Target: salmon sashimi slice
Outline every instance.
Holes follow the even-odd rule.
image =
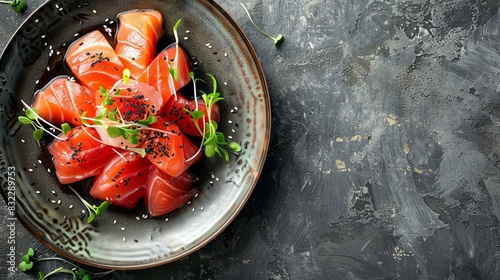
[[[111,204],[127,209],[131,209],[135,208],[146,192],[146,186],[149,170],[152,164],[148,160],[133,152],[123,152],[112,157],[100,176],[95,178],[90,191],[90,196],[102,201],[108,200]]]
[[[155,217],[167,214],[183,206],[193,199],[197,192],[197,188],[193,188],[194,180],[189,172],[185,172],[176,177],[171,177],[153,166],[150,169],[149,175],[147,179],[147,185],[146,192],[144,197],[145,207],[150,215]]]
[[[53,162],[56,172],[57,177],[61,184],[68,184],[101,174],[105,166],[108,165],[110,158],[115,153],[112,147],[101,143],[98,133],[92,128],[88,128],[81,126],[77,126],[69,131],[64,138],[55,138],[48,147],[48,151],[53,157]]]
[[[101,86],[109,90],[119,80],[123,78],[124,65],[120,60],[106,38],[99,30],[95,30],[74,41],[67,50],[65,57],[66,62],[75,77],[92,91],[95,92],[99,91]]]
[[[198,161],[201,157],[201,153],[198,152],[198,147],[192,143],[190,139],[184,134],[180,130],[178,126],[163,119],[159,118],[151,126],[154,130],[149,133],[147,140],[144,144],[147,159],[148,159],[159,169],[170,176],[176,177],[186,171],[190,166]]]
[[[126,84],[123,82],[117,84],[112,91],[105,96],[102,92],[97,98],[97,104],[102,104],[107,110],[105,116],[101,121],[105,124],[96,128],[103,142],[109,145],[127,150],[141,145],[142,141],[147,137],[148,132],[138,128],[138,143],[132,143],[130,138],[125,138],[121,135],[110,136],[109,131],[110,127],[118,127],[127,124],[134,124],[148,119],[148,117],[156,115],[163,102],[161,95],[156,89],[149,85],[135,80],[131,80]]]
[[[162,34],[162,25],[163,19],[161,13],[155,10],[136,10],[125,12],[118,15],[118,27],[116,37],[116,43],[115,52],[121,60],[125,67],[130,70],[132,79],[137,77],[144,72],[148,65],[152,62],[156,55],[156,45]]]
[[[69,80],[67,76],[58,76],[52,80],[42,89],[36,92],[33,107],[38,110],[39,116],[51,123],[56,124],[68,123],[74,125],[81,125],[82,123],[80,117],[84,112],[88,112],[89,117],[95,114],[94,94],[87,87],[83,86],[76,82]]]
[[[157,89],[161,93],[164,103],[181,88],[189,83],[191,79],[189,73],[193,71],[187,54],[180,45],[178,48],[177,62],[174,61],[176,54],[176,47],[174,43],[160,52],[152,62],[146,69],[136,80],[147,83]],[[177,67],[178,79],[174,79],[169,70]]]

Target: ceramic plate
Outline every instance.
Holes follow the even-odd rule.
[[[0,160],[2,193],[11,210],[15,210],[18,220],[40,241],[61,255],[82,263],[103,268],[134,269],[150,267],[170,262],[186,256],[205,245],[222,231],[238,213],[249,197],[258,179],[267,153],[270,131],[270,103],[264,76],[252,46],[242,31],[226,12],[214,2],[201,0],[163,1],[87,0],[89,1],[47,1],[23,24],[10,41],[0,59]],[[61,50],[79,36],[93,29],[114,28],[116,15],[120,12],[142,8],[157,9],[163,14],[165,35],[173,41],[172,28],[178,18],[183,19],[179,31],[181,44],[197,63],[196,72],[211,73],[217,77],[224,100],[221,104],[222,131],[243,146],[240,155],[232,155],[229,164],[222,159],[206,159],[197,171],[199,194],[190,204],[171,214],[158,218],[145,217],[140,210],[129,212],[109,208],[89,225],[82,216],[83,205],[74,194],[58,184],[50,167],[48,158],[32,139],[32,127],[22,126],[16,119],[22,112],[21,100],[32,102],[33,93],[49,79],[63,56]],[[85,185],[80,191],[85,195]]]

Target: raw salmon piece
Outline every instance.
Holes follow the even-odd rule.
[[[48,151],[53,157],[53,161],[57,176],[61,184],[69,184],[100,174],[109,161],[110,157],[115,154],[112,147],[104,144],[99,141],[99,136],[93,128],[86,128],[82,126],[77,126],[70,131],[63,139],[54,139],[48,147]]]
[[[175,64],[174,59],[176,55],[176,49],[175,45],[171,45],[162,51],[161,51],[147,68],[136,80],[147,83],[157,89],[161,93],[164,103],[175,93],[181,88],[189,83],[190,81],[189,73],[193,71],[187,54],[180,45],[178,51],[177,67],[178,75],[178,80],[173,79],[172,75],[170,73],[168,69],[175,68]]]
[[[132,78],[138,77],[154,59],[156,54],[156,45],[162,34],[162,25],[163,19],[160,12],[153,10],[135,10],[133,11],[125,12],[118,15],[118,27],[117,31],[115,52],[121,60],[125,67],[130,70]]]
[[[193,100],[195,99],[188,99],[182,95],[178,94],[176,99],[174,95],[163,105],[162,109],[158,114],[158,116],[169,120],[178,125],[182,132],[188,135],[200,137],[202,136],[195,124],[194,120],[188,111],[195,111],[196,107],[203,112],[204,116],[197,120],[201,132],[203,132],[204,126],[208,121],[208,116],[207,107],[203,99]],[[215,121],[218,125],[220,117],[218,104],[216,103],[212,105],[210,120]],[[195,106],[197,102],[198,106]]]
[[[155,217],[169,213],[183,206],[193,199],[197,192],[197,188],[193,188],[194,181],[189,172],[185,172],[176,177],[171,177],[153,166],[150,169],[149,175],[147,179],[147,183],[146,192],[144,197],[145,207],[150,215]]]
[[[176,177],[186,171],[189,167],[200,159],[202,153],[198,153],[198,147],[191,142],[180,130],[176,124],[171,123],[159,117],[156,122],[151,125],[154,130],[150,132],[146,141],[142,147],[145,148],[147,158],[159,169],[170,176]]]
[[[94,94],[88,88],[77,83],[69,80],[67,76],[59,76],[50,81],[44,88],[36,92],[33,107],[37,109],[40,117],[54,124],[61,124],[66,122],[73,125],[81,125],[82,123],[80,117],[84,112],[88,112],[88,116],[92,117],[95,113]]]
[[[156,89],[149,85],[135,80],[130,80],[127,84],[123,83],[118,83],[112,92],[108,94],[107,99],[111,104],[104,105],[108,112],[103,120],[107,125],[96,128],[103,142],[109,145],[127,150],[140,146],[142,142],[147,136],[148,132],[141,129],[138,131],[139,143],[133,144],[128,137],[125,138],[120,135],[116,137],[110,137],[108,130],[108,126],[116,126],[120,123],[124,122],[129,123],[145,120],[150,116],[155,116],[162,104],[162,98],[160,94]],[[102,92],[97,98],[97,103],[102,104],[105,98]],[[115,120],[113,121],[109,120],[110,112]]]
[[[151,163],[146,159],[135,153],[131,152],[124,152],[111,158],[108,164],[100,175],[95,178],[92,187],[90,191],[90,195],[95,198],[102,201],[107,200],[112,204],[127,209],[131,209],[135,208],[140,200],[146,192],[146,184]]]
[[[65,57],[66,62],[75,77],[92,91],[95,92],[99,91],[101,86],[108,90],[112,88],[117,81],[123,78],[123,64],[120,60],[104,35],[99,30],[95,30],[74,41],[67,50]]]

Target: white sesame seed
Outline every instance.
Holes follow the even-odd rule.
[[[234,138],[230,135],[228,135],[229,140],[230,139],[232,139]]]
[[[117,222],[118,221],[114,220],[113,224],[116,224]]]
[[[54,5],[56,6],[54,7],[59,8],[59,5],[57,4]]]
[[[228,120],[228,123],[231,124],[233,123],[232,120]]]
[[[123,238],[123,242],[126,242],[126,238],[124,236]]]
[[[147,219],[148,217],[148,215],[144,214],[143,213],[143,217],[142,215],[143,219]]]
[[[97,11],[95,10],[92,11],[94,12],[92,13],[97,14]]]
[[[210,46],[210,43],[207,43],[206,45],[207,47]]]
[[[57,195],[57,193],[53,190],[52,189],[52,194],[55,195]]]
[[[38,163],[41,164],[43,162],[40,160],[38,160]]]
[[[75,33],[74,36],[76,37],[80,34],[77,33]]]
[[[38,84],[39,82],[39,80],[36,80],[35,84]]]
[[[51,200],[51,203],[55,204],[57,202],[55,200]]]
[[[196,211],[195,210],[195,208],[192,208],[192,212]]]
[[[169,220],[169,218],[167,218],[166,217],[165,222],[168,222]]]
[[[185,204],[189,205],[193,202],[189,201]]]
[[[199,194],[197,192],[194,197],[196,197],[194,198],[198,197]]]
[[[53,48],[51,44],[49,47],[49,50],[52,50]]]
[[[107,18],[106,17],[105,22],[108,22],[110,20]]]
[[[224,55],[226,57],[229,55],[225,52]]]
[[[123,227],[120,228],[122,229],[120,230],[125,231],[125,228]]]
[[[204,209],[203,205],[200,209],[202,212]]]
[[[23,139],[20,140],[22,141],[20,142],[25,143],[25,140]]]
[[[207,47],[210,49],[214,48],[210,45]]]
[[[50,71],[50,67],[45,68],[48,70],[46,71]]]
[[[216,181],[219,181],[219,178],[215,178]]]
[[[226,87],[228,84],[227,82],[223,82],[223,83]]]
[[[61,204],[61,200],[59,199],[57,202],[58,206],[59,205]]]
[[[47,172],[50,173],[51,173],[51,172],[50,168],[47,168]]]
[[[113,21],[108,22],[111,24],[112,24],[115,22]]]
[[[138,220],[139,222],[140,218],[141,217],[136,216],[136,220]]]
[[[232,129],[232,132],[235,133],[235,131],[236,130]]]
[[[36,194],[40,194],[41,192],[37,190],[36,193]]]
[[[70,204],[69,209],[73,209],[73,207],[75,206],[71,205]]]
[[[28,169],[29,172],[33,172],[33,169]]]
[[[186,30],[185,33],[189,34],[191,31],[190,30]]]

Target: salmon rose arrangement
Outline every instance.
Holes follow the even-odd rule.
[[[242,149],[237,142],[228,143],[222,133],[217,130],[220,117],[218,102],[223,100],[217,89],[217,79],[208,73],[206,84],[211,84],[212,91],[198,93],[195,76],[188,55],[180,45],[177,32],[181,19],[173,27],[175,42],[161,50],[157,50],[157,44],[163,35],[163,19],[161,13],[155,10],[134,10],[118,14],[116,35],[111,39],[98,30],[91,31],[74,41],[67,49],[65,61],[73,76],[57,76],[36,93],[31,107],[25,103],[25,116],[19,116],[20,122],[34,127],[33,138],[38,141],[46,133],[53,138],[46,149],[51,154],[56,176],[61,184],[69,185],[84,180],[93,180],[90,195],[103,203],[98,207],[89,204],[76,192],[88,209],[89,222],[110,204],[126,209],[135,209],[141,200],[150,216],[160,216],[176,210],[190,201],[196,194],[195,182],[189,168],[200,161],[202,154],[211,157],[218,155],[229,161],[229,151],[238,152]],[[188,85],[192,87],[193,96],[188,96],[180,90]]]

